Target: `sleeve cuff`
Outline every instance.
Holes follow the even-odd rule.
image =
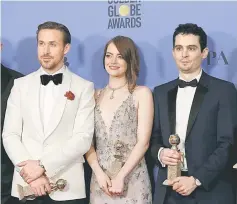
[[[158,152],[158,159],[162,167],[163,167],[167,166],[161,162],[160,158],[160,154],[161,152],[164,148],[165,147],[161,147]]]
[[[202,185],[200,181],[198,180],[200,179],[195,179],[196,184],[197,186],[201,186]]]

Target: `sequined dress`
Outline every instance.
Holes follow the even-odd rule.
[[[111,179],[117,174],[124,164],[131,153],[137,141],[137,110],[134,103],[133,94],[130,94],[123,102],[115,112],[110,114],[114,114],[108,131],[104,120],[102,116],[100,107],[97,100],[95,111],[95,143],[96,151],[99,163],[102,168]],[[94,172],[92,175],[90,190],[90,204],[152,204],[151,186],[145,159],[143,158],[140,162],[127,177],[125,180],[124,196],[108,197],[99,187]]]

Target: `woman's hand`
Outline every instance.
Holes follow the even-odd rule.
[[[123,194],[124,188],[124,179],[125,181],[124,177],[117,177],[119,176],[115,177],[115,178],[111,180],[112,185],[113,186],[109,187],[109,191],[112,195],[116,195],[119,196]]]
[[[95,173],[96,177],[96,178],[100,188],[101,189],[109,196],[111,196],[111,194],[108,189],[108,188],[112,186],[110,178],[102,171],[104,170],[99,171],[96,175]]]

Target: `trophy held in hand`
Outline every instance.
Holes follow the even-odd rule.
[[[19,195],[19,200],[23,202],[24,202],[28,199],[32,199],[31,200],[36,198],[34,193],[30,186],[26,186],[24,187],[18,184],[17,187]],[[63,179],[58,179],[56,183],[50,183],[50,185],[52,192],[57,190],[62,191],[65,187],[67,185],[67,181]]]
[[[171,181],[180,176],[181,176],[181,163],[180,161],[177,165],[173,166],[168,165],[167,170],[167,178],[163,183],[163,185],[168,185],[168,181]],[[172,135],[170,135],[169,139],[169,143],[170,143],[172,147],[171,148],[172,150],[179,151],[177,146],[179,145],[180,141],[180,137],[176,134]]]

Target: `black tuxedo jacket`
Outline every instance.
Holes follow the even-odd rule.
[[[23,76],[23,75],[13,70],[9,69],[5,67],[1,64],[1,134],[2,136],[2,131],[5,115],[5,114],[7,103],[8,98],[15,79],[20,77]],[[12,180],[13,172],[13,165],[9,158],[8,157],[2,144],[2,139],[1,141],[1,199],[1,203],[5,203],[8,198],[10,197],[11,191]]]
[[[233,160],[234,131],[235,131],[237,120],[237,93],[235,87],[232,83],[212,77],[203,72],[197,87],[194,97],[190,112],[185,143],[186,155],[189,175],[198,178],[203,185],[195,189],[194,196],[198,204],[222,204],[226,203],[231,204],[235,203],[234,199],[233,168],[232,170]],[[154,89],[154,100],[155,112],[153,128],[151,139],[151,154],[159,168],[158,177],[154,197],[154,203],[159,204],[163,204],[166,193],[166,186],[162,185],[163,181],[167,178],[167,167],[162,167],[157,157],[160,147],[170,148],[169,140],[169,136],[175,133],[176,115],[176,98],[178,87],[178,78],[166,84],[159,86]]]

